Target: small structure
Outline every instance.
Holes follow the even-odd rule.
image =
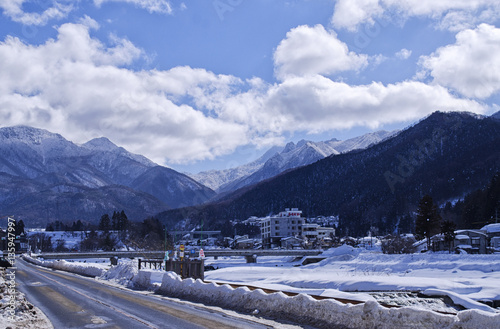
[[[467,229],[465,230],[459,230],[455,231],[456,236],[450,246],[444,240],[444,236],[440,234],[431,238],[434,251],[463,250],[468,253],[475,254],[487,254],[488,240],[487,234],[480,230],[475,230]]]
[[[296,237],[287,237],[282,239],[281,240],[281,247],[285,249],[302,249],[303,239]]]
[[[250,239],[247,234],[243,236],[236,236],[234,239],[233,244],[235,249],[253,249],[254,245],[254,239]]]
[[[482,232],[486,233],[490,241],[489,245],[491,253],[492,252],[500,252],[500,223],[493,223],[495,224],[490,224],[483,227],[481,229]]]

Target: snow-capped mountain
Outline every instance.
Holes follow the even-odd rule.
[[[105,212],[124,209],[127,213],[145,217],[153,215],[161,210],[202,203],[216,193],[183,174],[160,166],[140,155],[133,154],[103,138],[94,139],[80,146],[67,140],[60,135],[40,129],[23,126],[0,128],[0,213],[16,214],[27,219],[43,216],[51,220],[80,219],[98,219]]]
[[[379,131],[342,141],[336,139],[320,142],[315,142],[302,140],[297,143],[290,142],[284,147],[275,147],[266,152],[262,157],[255,161],[246,165],[221,171],[214,170],[190,176],[220,193],[227,193],[243,187],[254,184],[277,175],[287,170],[310,164],[329,156],[347,152],[357,149],[363,149],[373,144],[375,144],[393,135],[398,132]]]
[[[216,191],[221,186],[229,183],[242,177],[250,175],[260,169],[265,163],[268,160],[274,155],[283,150],[283,147],[276,146],[269,149],[267,152],[257,159],[247,164],[232,168],[221,170],[212,170],[201,172],[197,174],[187,174],[192,178],[204,185]]]

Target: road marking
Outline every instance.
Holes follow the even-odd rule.
[[[67,285],[49,277],[41,273],[39,273],[45,270],[39,269],[40,272],[36,273],[46,279],[51,281],[72,291],[82,296],[100,304],[109,308],[116,312],[121,314],[127,317],[143,324],[144,325],[154,329],[159,329],[158,327],[144,320],[129,314],[126,312],[118,308],[99,300],[88,295]],[[64,276],[60,274],[48,272],[54,275],[61,277],[65,277],[63,278],[68,279],[70,278],[68,276]],[[44,288],[43,286],[38,288]],[[61,296],[58,292],[57,294]],[[75,305],[74,303],[69,301]]]

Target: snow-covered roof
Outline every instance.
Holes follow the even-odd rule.
[[[485,226],[481,228],[482,231],[486,231],[486,233],[500,233],[500,223],[493,223],[495,224],[490,224]]]
[[[465,233],[467,235],[468,233],[472,233],[480,235],[487,236],[487,234],[486,233],[479,230],[465,229],[461,230],[457,230],[454,232],[458,235]]]

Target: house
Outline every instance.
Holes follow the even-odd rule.
[[[305,223],[305,219],[301,217],[303,212],[297,209],[299,208],[291,208],[293,209],[286,208],[285,211],[281,212],[277,215],[268,217],[261,219],[261,228],[262,244],[264,248],[273,248],[281,246],[281,241],[283,238],[295,236],[302,237],[302,227]]]
[[[254,239],[250,239],[247,234],[242,236],[236,236],[234,239],[233,244],[235,249],[253,249],[254,245]]]
[[[431,238],[434,251],[446,251],[450,250],[454,251],[463,250],[468,253],[477,254],[486,254],[488,249],[488,238],[487,234],[480,230],[464,229],[466,230],[459,230],[455,231],[456,236],[453,241],[449,246],[444,240],[444,234],[439,234]]]
[[[290,236],[292,237],[288,237],[281,239],[281,247],[285,249],[303,249],[303,239],[302,239],[298,237],[294,237]]]
[[[489,247],[491,248],[493,252],[500,252],[500,223],[493,223],[495,224],[490,224],[485,226],[481,228],[481,231],[485,232],[487,235],[490,241]]]

